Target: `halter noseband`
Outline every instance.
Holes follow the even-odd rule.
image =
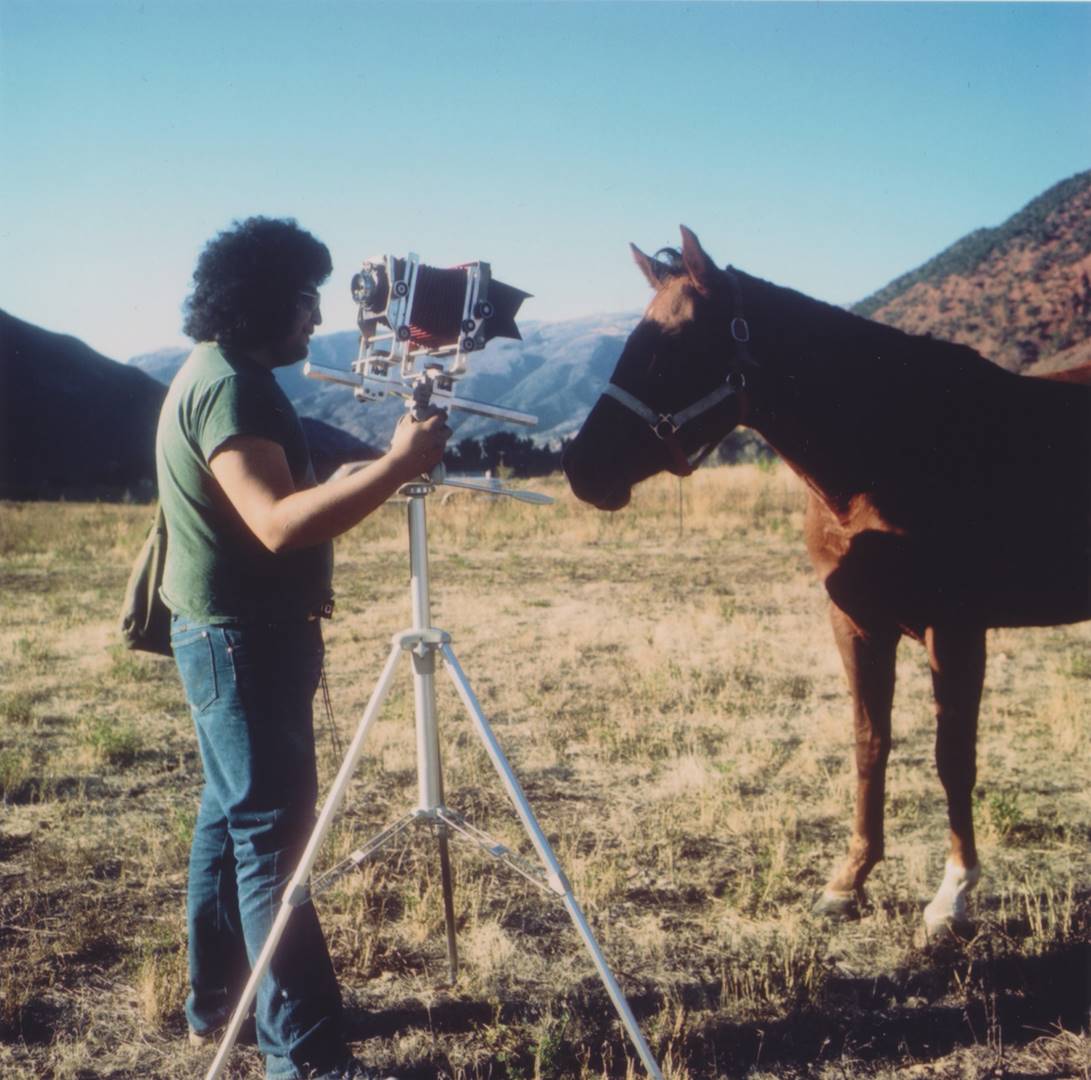
[[[750,362],[748,346],[750,339],[749,323],[741,314],[735,314],[730,321],[730,334],[737,347],[732,354],[729,372],[724,383],[694,403],[673,414],[657,412],[612,381],[603,389],[603,394],[614,399],[645,421],[655,436],[664,443],[671,457],[671,472],[679,476],[690,476],[712,451],[716,443],[710,442],[691,460],[685,453],[675,436],[681,428],[745,388],[747,379],[741,368],[745,363]],[[731,286],[735,311],[742,311],[741,294],[737,279],[730,269],[724,269]]]

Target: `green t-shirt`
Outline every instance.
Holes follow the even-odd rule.
[[[171,611],[214,624],[239,620],[286,621],[317,612],[332,595],[332,543],[275,554],[266,549],[247,528],[214,479],[208,463],[217,449],[233,436],[246,435],[270,439],[283,447],[297,490],[316,484],[305,436],[295,410],[269,370],[245,360],[229,358],[214,344],[199,344],[173,379],[161,412],[156,439],[156,456],[159,497],[166,521],[168,538],[162,595]]]

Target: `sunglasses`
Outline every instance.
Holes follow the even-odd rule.
[[[300,309],[307,314],[312,316],[319,311],[321,299],[319,293],[306,290],[298,290],[298,296],[300,297],[299,304]]]

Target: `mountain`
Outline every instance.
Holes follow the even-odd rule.
[[[455,443],[464,438],[480,439],[494,431],[506,429],[530,436],[539,443],[556,443],[575,432],[607,380],[639,315],[631,313],[552,322],[528,321],[521,326],[523,340],[493,339],[486,350],[473,356],[469,374],[458,381],[458,395],[537,415],[539,425],[529,430],[455,411],[451,417]],[[399,397],[365,405],[357,402],[350,388],[305,378],[301,365],[277,370],[276,377],[301,415],[325,422],[373,445],[386,445],[405,404]],[[309,360],[315,363],[349,372],[358,349],[358,333],[351,330],[312,338]],[[165,350],[133,357],[128,363],[167,384],[186,356],[186,349]]]
[[[1091,174],[1089,170],[1056,184],[996,228],[983,228],[972,232],[917,269],[899,277],[852,308],[857,313],[908,331],[963,342],[1010,371],[1040,374],[1091,361]]]
[[[108,359],[73,337],[51,333],[0,311],[0,498],[100,497],[127,491],[139,498],[154,494],[154,443],[157,418],[164,391],[161,385],[144,373]]]
[[[0,311],[0,499],[153,497],[155,492],[154,443],[159,412],[167,388],[144,371],[102,356],[76,338],[47,331]],[[324,478],[345,461],[377,456],[377,451],[346,433],[316,420],[303,420],[317,474]],[[153,354],[165,370],[177,368],[172,349]]]

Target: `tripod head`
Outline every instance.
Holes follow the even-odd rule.
[[[441,462],[428,477],[403,488],[403,492],[418,496],[430,494],[435,486],[441,485],[507,497],[520,501],[542,505],[552,504],[555,500],[551,496],[519,489],[507,488],[487,479],[480,481],[461,478],[447,478],[445,465]],[[413,386],[412,403],[409,407],[414,419],[418,421],[442,411],[441,407],[431,403],[431,397],[435,390],[433,379],[425,374]]]

